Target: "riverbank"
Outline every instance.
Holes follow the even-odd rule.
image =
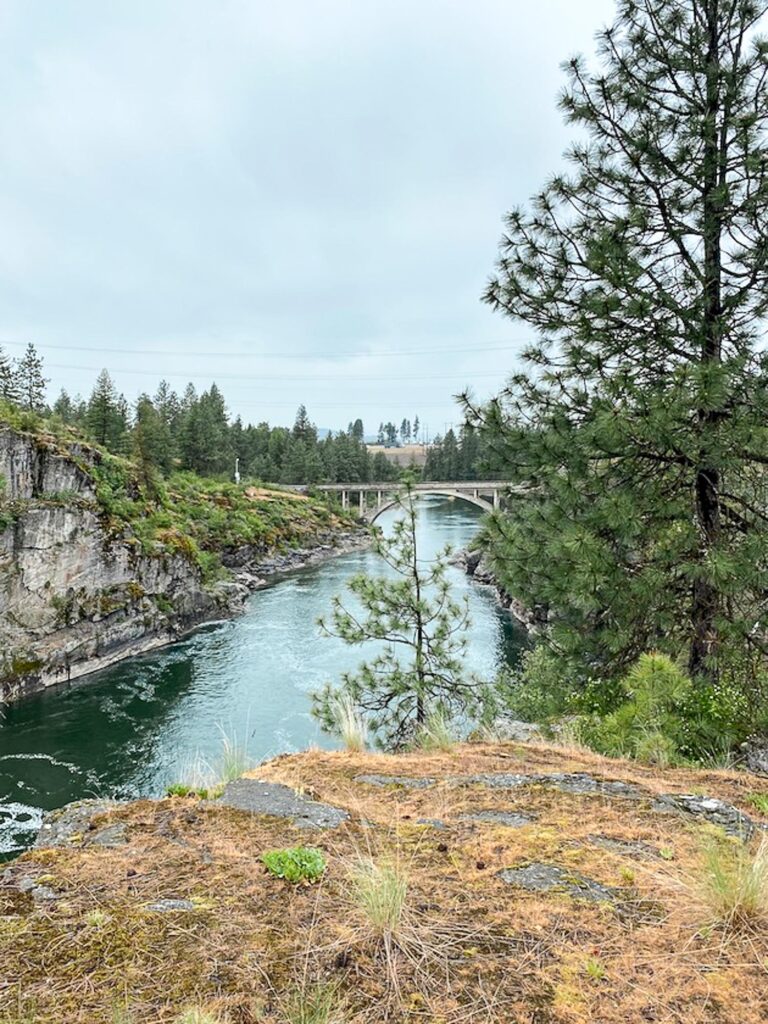
[[[478,585],[493,589],[498,605],[507,610],[516,623],[529,632],[533,632],[542,624],[542,617],[540,612],[533,612],[506,592],[491,568],[484,553],[480,550],[469,548],[454,553],[453,563],[463,570],[472,581]]]
[[[39,847],[10,864],[0,882],[0,1018],[42,1024],[174,1024],[193,1019],[212,1024],[276,1024],[311,1019],[372,1024],[399,1021],[578,1024],[645,1024],[649,1020],[684,1019],[695,1024],[762,1024],[767,994],[768,927],[759,907],[753,919],[733,919],[710,897],[711,849],[722,867],[756,855],[767,819],[760,811],[760,780],[735,772],[659,769],[539,744],[476,744],[446,752],[393,755],[310,752],[276,759],[228,786],[219,802],[179,798],[68,810],[40,834]],[[320,850],[320,881],[293,884],[268,872],[262,854],[299,846]],[[398,892],[384,933],[364,893]],[[307,1017],[308,1008],[322,999],[327,1017]]]

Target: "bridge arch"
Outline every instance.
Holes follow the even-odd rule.
[[[430,496],[445,497],[462,500],[487,512],[493,511],[494,506],[490,501],[474,494],[445,489],[425,489],[419,488],[415,493],[415,497]],[[368,511],[366,517],[372,524],[385,512],[398,505],[400,494],[395,494],[388,498],[379,506]]]

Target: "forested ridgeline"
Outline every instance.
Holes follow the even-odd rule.
[[[63,389],[51,407],[46,404],[46,384],[43,361],[31,344],[22,359],[12,362],[0,349],[0,397],[9,412],[47,416],[52,422],[78,429],[85,438],[114,454],[131,456],[148,476],[155,472],[165,477],[174,470],[190,470],[202,476],[233,476],[237,460],[240,476],[281,484],[385,481],[398,478],[399,470],[388,462],[382,452],[369,453],[365,444],[363,422],[358,417],[345,429],[322,437],[301,404],[292,427],[244,424],[240,417],[230,418],[223,394],[215,383],[199,394],[191,383],[180,396],[163,380],[154,395],[142,394],[132,407],[118,391],[108,371],[102,370],[88,399],[72,397]]]

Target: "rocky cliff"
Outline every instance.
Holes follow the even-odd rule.
[[[232,589],[205,587],[200,569],[181,554],[142,556],[129,530],[107,530],[92,476],[101,455],[81,444],[62,452],[54,439],[22,433],[7,427],[0,430],[0,473],[5,485],[0,520],[0,693],[6,700],[36,688],[72,678],[125,657],[165,643],[201,621],[232,610]]]
[[[129,465],[77,441],[0,425],[0,697],[7,700],[48,685],[67,680],[169,642],[196,625],[238,611],[253,586],[261,584],[260,564],[291,544],[326,551],[344,526],[322,509],[305,504],[295,514],[287,496],[263,492],[244,509],[226,515],[233,498],[219,492],[191,496],[188,482],[183,497],[171,494],[164,506],[147,500],[131,477]],[[236,544],[238,576],[223,569],[222,560]],[[219,520],[227,521],[227,535],[220,552],[213,551]],[[179,508],[192,501],[189,526],[180,516]],[[297,555],[283,556],[278,567],[290,568]]]

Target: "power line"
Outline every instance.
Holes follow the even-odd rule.
[[[97,347],[70,345],[57,345],[43,342],[34,344],[36,348],[58,351],[88,352],[109,354],[167,356],[190,358],[272,358],[276,359],[307,358],[332,359],[336,357],[347,358],[388,358],[392,356],[461,354],[470,355],[476,352],[492,352],[515,351],[519,345],[529,344],[530,339],[522,340],[502,345],[482,346],[467,345],[460,348],[445,348],[394,350],[388,350],[376,352],[352,350],[327,353],[307,350],[286,352],[282,351],[198,351],[158,349],[137,349]],[[7,340],[0,342],[0,346],[26,347],[27,342]]]
[[[192,374],[181,372],[161,372],[153,370],[126,368],[113,371],[116,376],[127,374],[151,376],[157,379],[164,377],[175,377],[186,381],[195,380],[234,380],[284,382],[316,382],[321,381],[342,383],[346,381],[355,382],[395,382],[469,379],[498,378],[499,373],[468,374],[459,372],[447,375],[427,375],[381,376],[372,374],[363,376],[349,376],[342,374],[328,376],[308,375],[310,376],[268,375],[223,374],[216,372]],[[102,368],[60,364],[46,363],[46,369],[67,370],[98,374]]]

